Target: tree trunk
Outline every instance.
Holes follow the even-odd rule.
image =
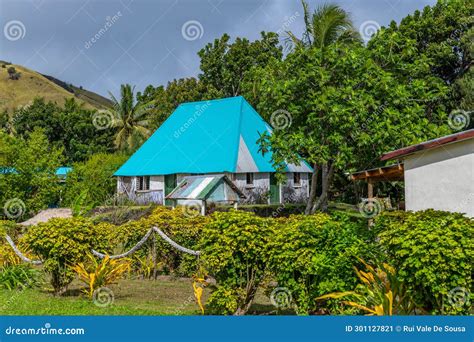
[[[318,177],[319,173],[319,166],[315,163],[313,167],[313,172],[311,178],[311,186],[310,193],[305,211],[306,215],[310,214],[316,198],[317,184]]]
[[[316,210],[320,209],[324,212],[327,211],[328,203],[328,195],[329,189],[332,179],[334,172],[334,167],[333,163],[327,163],[322,165],[322,192],[320,196],[313,206],[311,210],[312,215]]]

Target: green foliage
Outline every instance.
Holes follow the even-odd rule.
[[[239,306],[239,298],[246,294],[239,293],[239,291],[235,289],[225,286],[219,286],[211,295],[208,300],[206,304],[206,313],[213,315],[230,315],[234,314],[237,310]]]
[[[117,282],[117,281],[123,277],[126,272],[130,271],[130,259],[111,259],[107,256],[99,260],[91,254],[88,254],[88,262],[84,263],[79,263],[72,268],[78,274],[79,278],[87,287],[84,291],[91,299],[92,298],[95,290],[101,287],[107,286]]]
[[[321,213],[308,216],[291,216],[287,219],[278,220],[277,226],[268,246],[268,264],[277,281],[279,287],[285,287],[291,292],[297,314],[307,314],[317,311],[318,307],[315,298],[332,291],[346,291],[355,287],[357,280],[353,270],[357,258],[372,259],[378,257],[378,251],[375,244],[357,234],[358,230],[363,229],[356,223],[351,222],[348,217],[341,215],[334,217]]]
[[[42,130],[38,129],[28,135],[26,139],[10,137],[0,131],[0,160],[2,168],[6,168],[12,171],[6,174],[0,174],[0,206],[4,207],[9,200],[15,200],[16,212],[12,203],[12,209],[7,211],[14,211],[13,218],[19,220],[24,219],[23,214],[32,213],[44,208],[57,201],[59,192],[59,186],[55,172],[57,168],[61,165],[62,155],[62,150],[52,147],[47,138]],[[2,209],[0,216],[5,213]]]
[[[174,210],[161,206],[155,208],[150,216],[141,219],[137,221],[131,221],[116,228],[115,243],[122,245],[123,250],[127,250],[136,245],[151,227],[155,226],[159,228],[175,242],[184,247],[195,250],[197,249],[197,244],[202,233],[203,227],[209,220],[208,216],[190,215],[179,208]],[[161,271],[167,274],[171,274],[183,276],[190,276],[197,270],[197,260],[195,256],[189,255],[177,250],[161,238],[157,236],[154,243],[152,238],[135,254],[142,259],[149,257],[153,252],[155,246],[156,255]]]
[[[295,47],[302,48],[313,46],[323,48],[337,42],[360,42],[361,39],[350,18],[350,14],[336,4],[324,4],[320,6],[310,15],[308,3],[302,0],[305,27],[302,39],[298,39],[293,33],[289,32],[289,43]]]
[[[269,33],[261,32],[261,39],[251,42],[245,38],[236,38],[234,42],[230,43],[230,36],[226,34],[210,43],[197,53],[201,59],[200,68],[202,72],[199,76],[200,81],[204,84],[208,92],[216,94],[214,97],[226,97],[242,95],[242,83],[253,83],[249,71],[255,67],[265,67],[272,59],[281,60],[282,56],[282,48],[278,46],[278,35],[274,33]],[[249,99],[253,98],[252,91],[249,91]]]
[[[40,279],[40,272],[27,264],[17,264],[15,265],[10,265],[4,266],[0,268],[0,287],[10,290],[21,289],[28,287],[35,287],[39,285]]]
[[[114,205],[113,196],[116,190],[116,179],[112,176],[115,172],[126,160],[128,156],[117,154],[104,154],[100,153],[92,156],[87,161],[80,163],[73,164],[73,170],[67,174],[64,198],[64,202],[66,206],[77,207],[75,211],[80,211],[84,212],[83,208],[87,208],[91,209],[96,206],[101,205]]]
[[[397,268],[400,279],[406,283],[414,291],[416,302],[421,304],[426,311],[442,314],[464,310],[468,312],[467,306],[461,308],[453,307],[449,302],[450,291],[456,291],[457,287],[472,292],[472,262],[474,255],[474,220],[465,217],[461,214],[430,210],[418,212],[399,212],[394,215],[385,213],[376,219],[376,228],[380,231],[380,242],[388,256],[389,262]]]
[[[368,315],[405,315],[412,314],[415,309],[415,304],[411,298],[411,294],[402,281],[398,278],[396,270],[392,267],[385,263],[375,268],[372,266],[364,263],[366,271],[355,269],[360,282],[354,291],[340,292],[328,294],[317,298],[317,300],[338,299],[342,298],[353,299],[348,301],[343,301],[344,304],[360,310]]]
[[[118,150],[131,152],[135,150],[150,136],[150,132],[148,128],[148,119],[150,110],[153,106],[153,102],[147,103],[139,102],[135,100],[134,89],[130,84],[121,85],[121,99],[116,99],[114,95],[109,92],[113,102],[112,119],[111,125],[115,126],[116,132],[114,144]]]
[[[104,223],[95,225],[90,221],[82,218],[71,218],[69,219],[52,219],[45,223],[41,223],[36,226],[32,226],[23,237],[23,242],[31,252],[44,261],[44,270],[51,275],[51,283],[56,293],[60,293],[64,291],[69,283],[73,280],[75,273],[72,269],[72,266],[85,260],[86,256],[93,249],[106,252],[108,249],[108,236],[111,229],[109,225]]]
[[[176,79],[169,82],[166,86],[159,86],[155,88],[151,85],[146,88],[143,94],[137,92],[137,99],[141,102],[148,102],[153,101],[154,105],[150,110],[150,121],[149,125],[151,129],[157,129],[181,103],[191,102],[205,100],[215,98],[215,94],[207,91],[203,83],[194,78],[190,78]]]
[[[96,111],[86,109],[80,104],[73,99],[66,100],[65,104],[63,108],[52,102],[45,102],[44,99],[35,99],[31,105],[18,110],[13,115],[14,130],[20,137],[25,137],[36,128],[42,128],[50,144],[64,149],[64,153],[65,159],[68,164],[74,162],[83,160],[95,153],[100,153],[111,152],[113,149],[113,136],[114,132],[110,129],[98,130],[93,123],[93,118],[96,113]]]
[[[202,253],[201,260],[204,266],[216,280],[218,285],[218,290],[212,294],[206,307],[213,312],[222,310],[221,313],[227,313],[236,306],[235,314],[245,314],[251,305],[257,290],[265,274],[266,268],[265,252],[267,244],[272,234],[271,220],[261,218],[251,213],[236,211],[229,212],[215,212],[211,217],[211,221],[203,229],[199,246]]]

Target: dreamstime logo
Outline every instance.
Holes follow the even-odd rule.
[[[187,121],[176,130],[175,129],[174,136],[177,140],[199,117],[205,113],[207,109],[211,106],[211,101],[207,101],[203,104],[199,104],[195,106],[195,110],[192,116],[189,117]]]
[[[114,300],[114,294],[112,290],[110,288],[106,287],[100,287],[93,292],[93,302],[96,306],[101,307],[107,307],[113,304]]]
[[[93,115],[92,122],[96,129],[101,130],[107,129],[111,127],[115,124],[115,119],[113,113],[112,113],[108,111],[98,111]]]
[[[462,287],[457,287],[448,292],[448,296],[447,294],[449,304],[456,308],[460,308],[470,303],[470,294],[468,290],[466,288]]]
[[[117,13],[112,16],[108,16],[105,18],[106,20],[104,25],[98,30],[96,34],[89,39],[84,45],[85,48],[88,49],[95,43],[100,40],[111,27],[122,17],[122,14],[119,10]]]
[[[359,31],[361,35],[364,40],[369,40],[373,35],[377,33],[377,32],[381,27],[379,23],[375,21],[371,20],[362,23],[359,28]]]
[[[194,218],[200,215],[201,207],[197,202],[191,202],[193,203],[188,203],[182,206],[182,210],[184,215],[189,218]]]
[[[12,21],[7,22],[4,27],[4,34],[7,39],[11,41],[16,41],[25,37],[26,33],[26,29],[24,25],[21,21],[16,20],[12,20]]]
[[[458,110],[454,110],[449,114],[448,119],[448,125],[454,130],[461,130],[468,127],[470,124],[471,116],[472,112],[470,111]]]
[[[372,199],[363,199],[363,200],[359,205],[359,212],[366,218],[372,218],[376,216],[381,213],[383,209],[383,205],[382,204],[379,200],[371,198]]]
[[[270,296],[270,300],[273,306],[274,306],[281,309],[288,308],[291,306],[292,301],[292,297],[291,292],[288,288],[284,287],[277,287],[272,291]]]
[[[270,123],[274,129],[279,130],[285,129],[290,127],[292,123],[292,115],[288,111],[281,109],[274,111],[271,115],[270,119]]]
[[[4,206],[4,213],[8,218],[12,219],[16,219],[20,217],[25,213],[26,209],[25,203],[20,199],[19,198],[15,198],[7,201]]]
[[[202,38],[204,31],[202,24],[199,21],[195,20],[190,20],[183,24],[181,31],[183,38],[189,41],[193,41]]]

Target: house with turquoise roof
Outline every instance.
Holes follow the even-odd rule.
[[[312,169],[304,160],[298,165],[286,163],[286,182],[279,184],[275,176],[276,171],[272,163],[272,155],[271,151],[261,155],[257,141],[263,132],[271,133],[272,129],[242,96],[235,97],[181,104],[141,147],[123,164],[115,174],[117,178],[117,191],[140,203],[153,203],[169,204],[167,198],[186,177],[208,175],[204,180],[213,176],[226,175],[247,203],[268,203],[305,202],[309,194],[309,182]],[[195,187],[209,188],[205,183]]]

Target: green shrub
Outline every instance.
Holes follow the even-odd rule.
[[[93,248],[102,252],[108,251],[108,236],[110,233],[110,225],[103,223],[95,226],[91,221],[81,218],[60,219],[58,218],[49,220],[47,223],[41,223],[36,226],[31,226],[23,238],[23,242],[31,252],[44,261],[44,270],[51,275],[51,283],[56,293],[60,293],[64,291],[69,283],[74,279],[75,272],[72,270],[72,266],[83,261]]]
[[[34,287],[38,285],[40,280],[40,272],[32,267],[28,264],[18,264],[14,265],[3,266],[0,270],[0,287],[7,288],[5,289],[11,290],[28,287]]]
[[[320,296],[331,292],[352,290],[358,282],[353,267],[358,265],[357,258],[368,260],[378,258],[378,252],[374,243],[365,240],[356,233],[362,228],[346,216],[340,215],[334,217],[321,213],[309,216],[300,215],[278,220],[278,225],[268,247],[268,263],[280,287],[286,288],[291,294],[297,314],[307,314],[321,309],[315,299]]]
[[[68,175],[66,179],[66,185],[65,189],[64,202],[66,206],[71,206],[76,209],[76,213],[80,211],[80,208],[90,209],[99,205],[113,205],[113,196],[116,190],[116,179],[112,177],[115,172],[126,160],[128,156],[117,154],[110,154],[100,153],[92,156],[86,162],[73,164],[73,170]]]
[[[233,210],[229,212],[215,212],[211,217],[211,221],[203,229],[199,246],[202,253],[201,260],[206,270],[216,279],[218,288],[210,297],[206,307],[210,312],[227,314],[236,307],[235,314],[244,314],[248,311],[266,271],[265,252],[268,242],[272,234],[271,220],[258,217],[252,213]]]
[[[450,304],[450,297],[457,291],[472,292],[472,265],[474,254],[474,220],[465,217],[461,214],[430,210],[418,212],[398,212],[394,214],[383,214],[377,219],[375,228],[380,231],[380,241],[389,258],[389,262],[399,270],[399,277],[410,286],[415,293],[415,300],[423,306],[425,310],[435,313],[468,312],[468,305],[460,306]]]
[[[159,228],[175,242],[184,247],[195,250],[202,230],[205,223],[209,221],[209,216],[190,215],[179,207],[173,210],[162,206],[155,208],[150,216],[141,219],[137,221],[130,221],[116,228],[115,245],[122,245],[122,250],[127,250],[136,245],[151,227],[155,226]],[[196,256],[190,255],[177,250],[160,237],[156,236],[155,244],[157,260],[160,262],[160,267],[164,273],[180,276],[189,276],[193,275],[197,268],[197,260]],[[153,240],[151,237],[144,246],[135,253],[141,259],[150,257],[153,252]]]

